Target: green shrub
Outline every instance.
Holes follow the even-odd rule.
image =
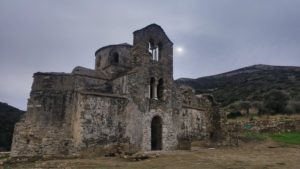
[[[285,112],[289,99],[289,95],[284,92],[280,90],[271,90],[271,91],[267,93],[264,97],[264,114],[276,114],[287,113]]]

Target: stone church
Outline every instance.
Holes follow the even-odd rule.
[[[125,43],[102,47],[95,52],[95,70],[78,66],[70,73],[44,73],[38,72],[33,75],[34,78],[25,116],[15,125],[11,155],[12,157],[59,156],[75,155],[90,149],[100,149],[104,151],[109,150],[115,146],[123,145],[124,149],[129,152],[159,150],[170,150],[188,148],[191,142],[195,140],[205,140],[209,139],[213,131],[211,114],[215,109],[213,98],[207,95],[196,95],[193,89],[175,83],[173,79],[173,44],[164,31],[159,25],[153,24],[133,32],[133,45]]]

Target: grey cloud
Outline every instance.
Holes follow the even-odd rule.
[[[300,1],[294,0],[230,0],[226,1],[220,0],[208,0],[165,1],[157,0],[148,1],[140,0],[126,0],[122,1],[112,0],[93,0],[85,1],[63,0],[32,0],[20,1],[2,0],[0,4],[0,73],[2,82],[0,84],[0,101],[5,101],[22,109],[26,109],[26,100],[29,94],[33,73],[39,71],[48,71],[69,72],[77,65],[94,68],[94,51],[100,47],[106,45],[125,42],[132,43],[132,32],[152,23],[160,24],[174,43],[174,47],[183,46],[185,52],[180,56],[174,56],[174,78],[189,77],[193,78],[220,73],[238,68],[255,64],[293,65],[300,66],[300,36],[299,32],[300,24]]]

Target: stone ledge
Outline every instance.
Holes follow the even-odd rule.
[[[198,107],[192,106],[185,104],[183,104],[182,107],[185,108],[194,109],[198,110],[205,111],[206,109]]]
[[[125,99],[129,99],[127,97],[115,94],[104,93],[96,92],[92,92],[82,91],[78,91],[80,94],[87,95],[101,96],[108,97],[118,98]]]

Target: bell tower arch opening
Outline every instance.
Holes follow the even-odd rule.
[[[161,117],[157,116],[153,117],[151,124],[151,150],[162,150],[162,121]]]
[[[157,97],[159,100],[163,100],[163,89],[164,91],[163,84],[163,79],[161,79],[163,78],[159,79],[157,87]]]

